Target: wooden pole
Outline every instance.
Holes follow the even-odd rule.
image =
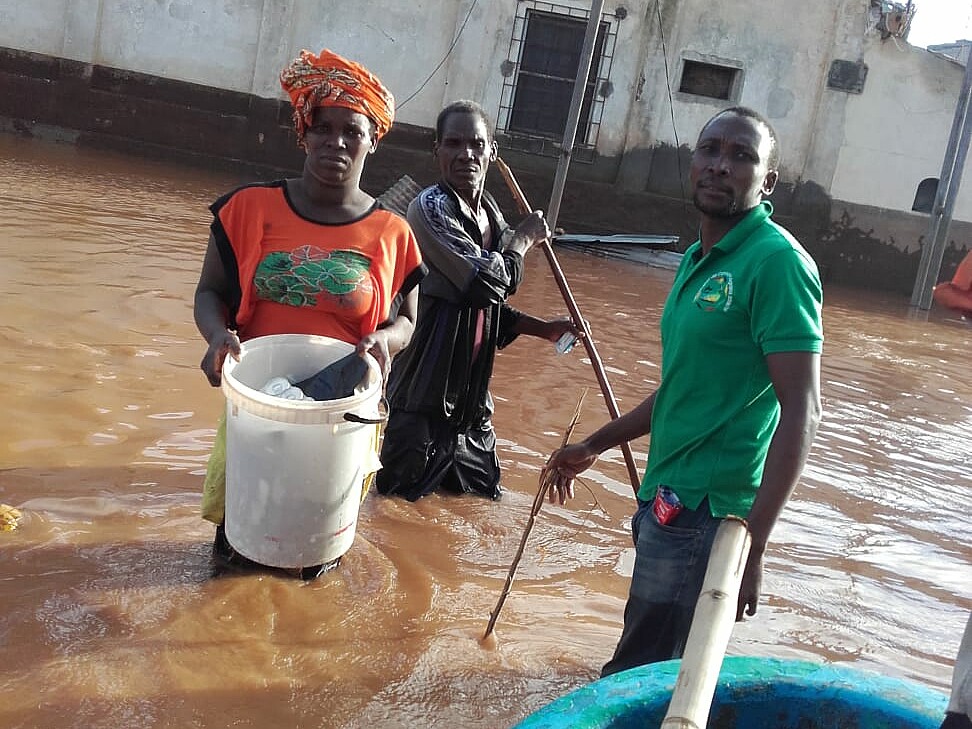
[[[581,340],[588,354],[611,418],[616,419],[621,415],[601,359],[596,349],[591,331],[578,306],[570,290],[569,285],[557,259],[549,240],[544,239],[542,247],[553,273],[556,283],[567,306],[574,325],[586,334]],[[532,210],[511,169],[502,159],[497,158],[496,163],[521,213],[529,214]],[[637,468],[629,444],[625,442],[620,445],[635,495],[637,495],[640,485]]]
[[[671,702],[660,729],[702,729],[706,726],[714,692],[724,656],[735,620],[739,591],[751,544],[751,538],[746,520],[731,516],[726,518],[718,528],[678,674]]]

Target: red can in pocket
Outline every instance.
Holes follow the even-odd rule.
[[[666,525],[673,521],[684,507],[674,492],[670,488],[663,486],[659,486],[656,493],[653,503],[653,512],[659,524]]]

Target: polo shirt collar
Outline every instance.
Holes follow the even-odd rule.
[[[768,201],[764,200],[752,209],[725,235],[713,246],[712,250],[727,254],[738,248],[749,236],[759,226],[773,213],[772,204]]]

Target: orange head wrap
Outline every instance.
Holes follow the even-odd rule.
[[[280,84],[289,95],[294,109],[293,118],[298,140],[303,140],[306,129],[311,124],[314,109],[323,106],[337,106],[349,108],[370,118],[376,126],[376,139],[381,137],[391,128],[394,116],[394,100],[392,95],[382,84],[378,78],[360,64],[346,59],[324,48],[319,56],[305,50],[280,74]]]

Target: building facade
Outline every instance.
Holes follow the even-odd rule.
[[[742,4],[692,0],[612,0],[603,7],[560,222],[573,231],[679,233],[687,244],[694,232],[693,211],[686,205],[688,157],[701,124],[719,109],[740,103],[765,113],[777,128],[782,148],[781,184],[773,199],[780,219],[800,235],[830,281],[911,293],[922,243],[929,233],[928,198],[937,183],[965,70],[958,61],[908,45],[901,5],[883,0],[835,0],[829,3],[763,0]],[[517,169],[536,205],[544,202],[556,164],[590,9],[588,0],[387,0],[381,4],[339,0],[33,0],[0,0],[0,111],[6,129],[36,135],[48,127],[66,130],[80,141],[108,143],[138,151],[174,151],[200,159],[234,160],[288,170],[300,165],[276,74],[302,48],[328,48],[365,63],[392,89],[398,102],[397,127],[382,145],[397,175],[411,170],[407,149],[425,149],[438,109],[455,98],[473,98],[493,114],[503,157]],[[972,184],[958,193],[942,276],[963,256],[972,235]],[[418,165],[417,179],[432,172],[424,155]]]

